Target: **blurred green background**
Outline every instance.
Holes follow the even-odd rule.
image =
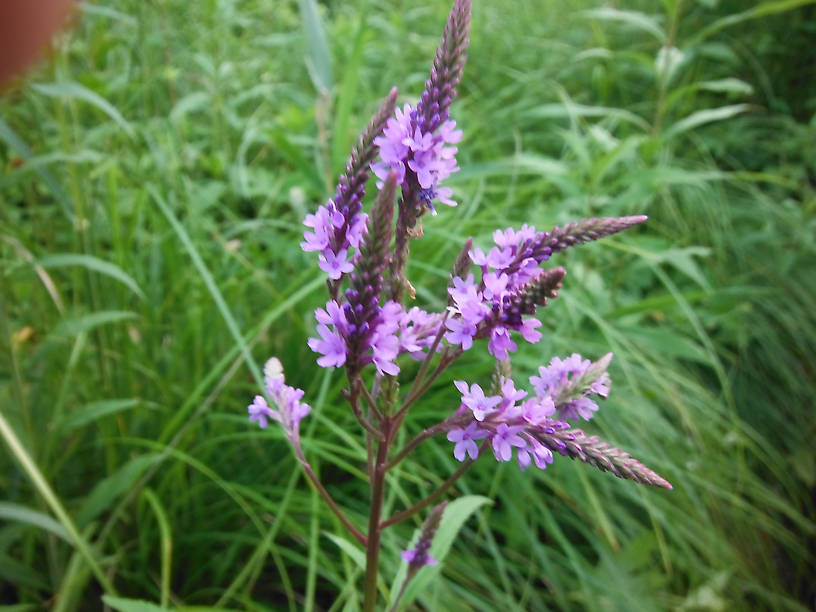
[[[272,354],[281,357],[291,384],[304,388],[314,411],[303,424],[306,453],[353,521],[365,525],[367,492],[361,436],[341,397],[342,373],[318,369],[304,339],[313,333],[313,310],[327,299],[315,256],[301,252],[302,218],[330,196],[351,144],[391,85],[400,87],[401,102],[416,102],[450,7],[448,2],[113,0],[81,3],[75,29],[60,38],[54,60],[0,100],[0,408],[6,427],[0,460],[0,601],[13,610],[100,610],[103,592],[164,604],[262,610],[355,610],[362,576],[354,560],[328,536],[346,534],[305,482],[279,429],[258,430],[247,423],[246,406],[257,390],[251,371]],[[513,359],[521,381],[554,355],[614,353],[612,394],[586,429],[623,448],[673,482],[674,492],[642,487],[560,457],[544,472],[481,460],[455,490],[493,498],[464,527],[440,573],[413,610],[810,610],[814,604],[815,515],[816,187],[816,7],[809,1],[688,0],[632,1],[475,0],[469,64],[452,114],[465,134],[458,157],[462,170],[450,180],[461,206],[425,220],[425,239],[413,243],[409,273],[421,307],[443,309],[448,268],[467,235],[485,249],[495,228],[530,223],[541,229],[587,216],[649,214],[645,226],[553,258],[568,270],[561,296],[542,312],[544,340]],[[390,482],[389,508],[397,509],[435,488],[455,469],[451,443],[441,439],[425,443]],[[416,432],[456,407],[453,385],[440,382],[414,411],[407,430]],[[382,567],[389,585],[407,541],[421,517],[386,532]],[[456,376],[487,382],[491,363],[485,351],[472,351],[455,368]]]

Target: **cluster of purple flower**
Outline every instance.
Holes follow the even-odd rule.
[[[479,286],[475,283],[473,275],[454,279],[454,285],[448,289],[453,302],[450,308],[451,317],[446,320],[448,342],[459,345],[465,350],[471,347],[475,337],[489,337],[488,351],[499,360],[508,359],[508,353],[518,349],[509,332],[516,329],[527,342],[536,343],[542,336],[536,329],[542,324],[535,318],[522,319],[522,315],[535,314],[535,305],[545,303],[548,297],[554,297],[564,274],[562,269],[540,270],[538,264],[549,259],[552,249],[542,244],[551,236],[547,233],[537,233],[534,227],[525,224],[518,231],[511,228],[495,231],[493,237],[496,245],[487,254],[477,248],[470,251],[470,260],[481,268],[482,276]]]
[[[445,145],[458,143],[462,136],[462,130],[456,130],[456,122],[452,120],[444,121],[435,131],[424,131],[418,119],[417,110],[406,104],[402,110],[397,109],[395,118],[390,118],[382,134],[373,141],[379,146],[380,161],[372,164],[371,170],[383,182],[390,171],[396,172],[398,184],[408,187],[418,188],[417,193],[435,215],[432,200],[437,199],[448,206],[456,206],[456,202],[450,199],[453,191],[447,187],[440,187],[441,182],[459,169],[455,157],[458,147]]]
[[[432,345],[441,321],[441,315],[430,314],[415,306],[407,311],[398,303],[389,300],[380,311],[377,324],[369,338],[361,365],[373,363],[380,374],[396,375],[400,371],[395,361],[399,354],[407,353],[416,360],[424,358],[426,349]],[[310,338],[307,343],[313,351],[322,355],[316,362],[323,367],[339,367],[345,365],[349,350],[349,340],[357,331],[349,324],[346,311],[351,307],[347,302],[341,306],[334,299],[326,303],[326,309],[318,308],[316,312],[318,338]]]
[[[467,456],[475,460],[479,454],[477,441],[486,439],[491,443],[496,461],[510,461],[515,447],[517,461],[523,471],[533,462],[542,470],[553,461],[553,451],[567,455],[567,449],[559,440],[551,438],[556,432],[567,430],[570,426],[562,421],[576,419],[580,416],[588,420],[598,408],[589,395],[596,394],[606,398],[609,380],[606,370],[611,359],[610,353],[594,364],[576,353],[564,360],[553,358],[549,366],[539,368],[540,377],[529,377],[536,395],[526,400],[527,391],[516,389],[513,379],[501,377],[498,395],[487,396],[478,384],[469,385],[463,381],[453,381],[462,396],[461,404],[455,418],[451,419],[447,436],[448,440],[454,442],[454,457],[462,462]]]
[[[358,248],[366,231],[367,214],[363,213],[349,215],[347,209],[345,214],[336,207],[335,201],[331,199],[323,206],[319,207],[315,214],[308,214],[303,223],[314,231],[304,233],[304,241],[300,243],[303,250],[309,252],[314,251],[319,252],[319,267],[333,280],[339,280],[343,274],[351,272],[354,268],[349,255],[349,247]]]
[[[284,384],[284,376],[281,363],[278,359],[273,357],[267,361],[264,367],[264,378],[266,395],[277,405],[277,410],[272,409],[268,404],[266,398],[260,395],[256,395],[252,403],[248,407],[251,422],[257,422],[262,429],[266,428],[269,419],[279,422],[283,427],[288,439],[297,446],[299,442],[299,423],[311,410],[310,406],[300,401],[305,391]]]

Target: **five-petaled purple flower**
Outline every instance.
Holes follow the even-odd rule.
[[[458,143],[462,136],[462,130],[455,130],[456,124],[453,120],[444,121],[434,132],[423,132],[418,120],[416,109],[407,104],[401,109],[396,109],[395,116],[389,120],[381,136],[377,137],[374,141],[379,147],[380,161],[372,164],[371,170],[383,182],[390,171],[396,172],[398,183],[415,187],[419,196],[430,209],[432,213],[437,214],[431,202],[435,199],[449,206],[456,206],[456,202],[450,199],[453,191],[447,187],[440,187],[440,183],[459,169],[455,157],[458,150],[456,146],[447,146]]]

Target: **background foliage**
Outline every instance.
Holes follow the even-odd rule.
[[[178,605],[266,609],[356,609],[361,571],[332,538],[342,530],[304,482],[279,431],[250,428],[244,407],[257,389],[251,371],[269,355],[281,356],[292,384],[303,387],[315,408],[304,427],[304,448],[350,515],[364,525],[367,489],[355,425],[340,399],[340,374],[318,371],[306,345],[314,308],[325,300],[320,271],[299,248],[302,218],[328,197],[352,142],[392,83],[412,102],[421,90],[448,8],[448,2],[338,2],[120,0],[81,4],[80,17],[52,61],[0,101],[0,411],[13,428],[0,455],[0,599],[18,610],[95,608],[107,580],[110,594]],[[519,380],[551,357],[578,351],[593,359],[613,349],[613,393],[589,427],[673,481],[674,492],[647,489],[560,459],[543,473],[484,461],[457,488],[494,499],[465,525],[437,580],[416,601],[426,609],[805,610],[814,604],[814,364],[816,360],[816,156],[816,70],[811,60],[816,11],[809,1],[672,0],[611,3],[500,0],[475,3],[470,58],[454,115],[465,132],[454,186],[461,205],[427,221],[408,272],[422,304],[439,310],[450,263],[468,234],[484,248],[494,228],[527,222],[543,229],[585,216],[647,213],[646,226],[558,257],[569,272],[561,296],[543,312],[545,341],[516,359]],[[431,489],[455,468],[449,443],[427,442],[391,484],[393,509]],[[456,391],[440,384],[414,414],[413,429],[452,410]],[[389,583],[413,525],[389,532],[382,568]],[[489,361],[475,353],[457,367],[470,380],[488,376]]]

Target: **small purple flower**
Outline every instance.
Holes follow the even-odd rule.
[[[529,318],[524,320],[519,328],[519,331],[524,339],[528,342],[535,344],[542,338],[542,334],[536,330],[543,324],[537,319],[533,318]]]
[[[568,420],[578,420],[579,417],[589,421],[599,409],[598,405],[592,400],[586,397],[580,397],[569,401],[560,406],[560,412],[561,418]]]
[[[450,318],[445,321],[445,326],[449,331],[445,334],[445,338],[450,344],[460,344],[463,350],[468,350],[472,347],[473,339],[477,332],[476,325],[461,318]]]
[[[551,397],[547,396],[542,398],[538,397],[530,399],[522,404],[522,415],[523,419],[532,425],[537,425],[546,422],[551,416],[555,414],[556,410],[554,403]]]
[[[267,419],[279,420],[277,417],[277,413],[268,406],[266,399],[262,396],[256,395],[253,401],[254,402],[247,407],[250,415],[250,422],[257,422],[262,430],[267,427]]]
[[[333,299],[326,303],[326,310],[318,308],[314,313],[318,322],[317,331],[321,338],[309,338],[308,345],[313,351],[322,355],[317,361],[318,365],[325,367],[340,367],[345,363],[347,354],[346,349],[346,343],[343,335],[347,327],[347,322],[342,309]]]
[[[402,551],[401,556],[402,560],[411,565],[418,566],[434,566],[438,564],[437,560],[428,552],[419,551],[415,549],[411,549]]]
[[[505,462],[510,460],[512,456],[512,447],[525,448],[526,444],[525,440],[518,434],[524,430],[524,426],[509,426],[505,423],[500,423],[496,429],[491,441],[493,446],[494,454],[497,460]]]
[[[499,360],[506,360],[509,356],[508,351],[513,352],[517,349],[517,346],[510,337],[509,330],[501,326],[495,326],[491,332],[491,336],[488,345],[489,352]]]
[[[552,464],[553,460],[553,456],[551,450],[532,437],[530,437],[529,441],[532,447],[534,461],[539,469],[545,469],[548,464]]]
[[[454,453],[455,458],[459,461],[464,461],[466,453],[472,460],[478,459],[478,447],[474,440],[479,440],[488,436],[489,432],[479,429],[477,421],[473,421],[464,429],[459,428],[449,431],[446,438],[451,442],[455,442]]]
[[[462,404],[469,408],[477,421],[483,421],[488,413],[495,412],[495,408],[503,399],[499,396],[492,396],[486,397],[481,387],[475,383],[468,388],[466,381],[454,381],[454,385],[462,394]]]
[[[354,266],[351,262],[346,260],[347,253],[347,249],[340,249],[336,254],[329,249],[324,249],[319,256],[319,267],[333,280],[337,280],[341,278],[344,273],[348,273],[354,270]]]

